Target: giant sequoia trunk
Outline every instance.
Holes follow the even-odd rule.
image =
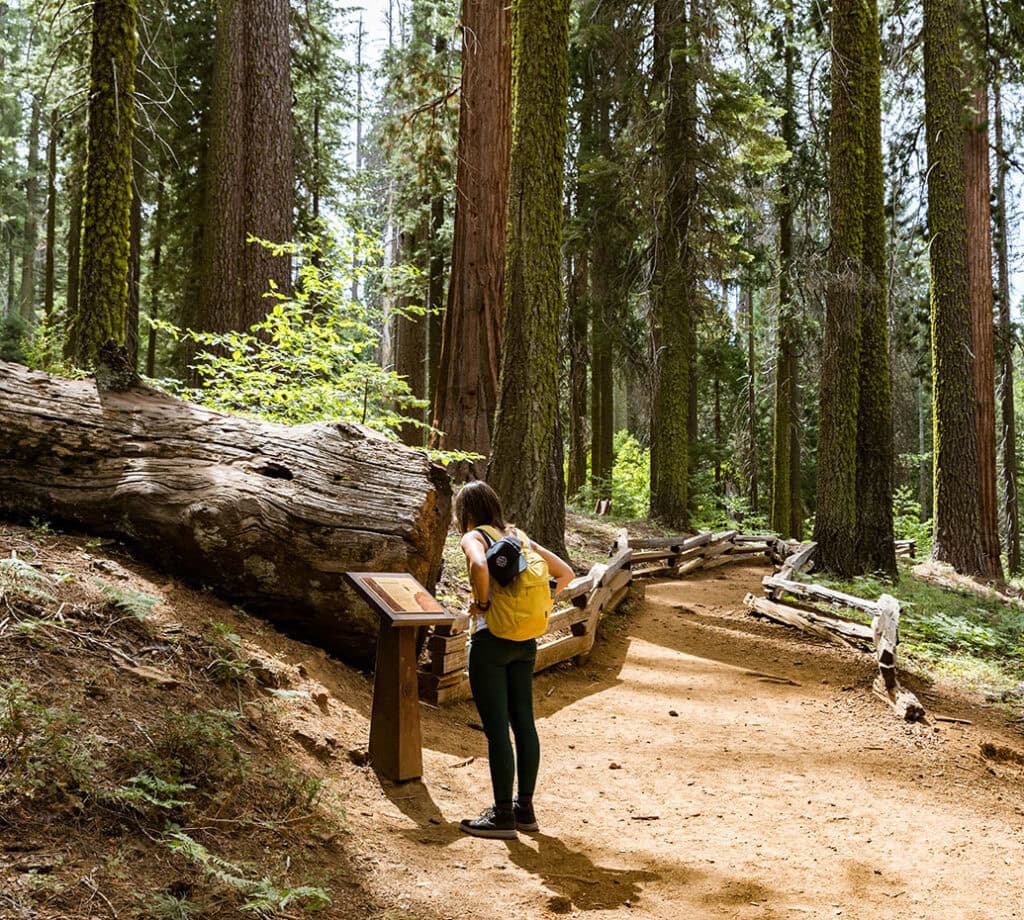
[[[502,303],[505,257],[508,176],[510,143],[511,71],[510,9],[506,3],[464,0],[461,89],[453,252],[432,425],[444,434],[436,436],[436,447],[476,452],[485,457],[490,452],[492,419],[496,408],[502,327]],[[452,471],[458,480],[482,478],[487,464],[485,460],[455,464]]]
[[[0,361],[0,426],[7,436],[0,442],[0,514],[61,520],[94,533],[121,538],[169,570],[213,588],[295,633],[348,660],[369,661],[378,619],[343,583],[345,570],[409,571],[433,590],[450,516],[450,488],[447,475],[420,452],[399,446],[360,426],[337,424],[285,426],[219,414],[147,389],[99,393],[90,381],[67,381]]]
[[[982,574],[989,577],[1002,578],[1000,551],[996,465],[996,426],[995,419],[992,250],[988,121],[988,89],[984,66],[967,67],[969,75],[973,69],[972,107],[966,131],[964,168],[968,271],[973,327],[974,372],[978,442],[979,531]]]

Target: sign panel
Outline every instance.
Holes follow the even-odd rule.
[[[419,626],[448,624],[453,621],[454,615],[448,613],[430,593],[409,573],[348,572],[346,576],[358,591],[371,605],[386,615],[397,625]]]

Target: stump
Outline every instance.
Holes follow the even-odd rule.
[[[140,386],[123,392],[99,391],[90,380],[70,381],[0,361],[0,514],[19,519],[38,517],[67,524],[95,534],[120,538],[164,569],[210,587],[292,632],[350,661],[371,661],[379,618],[341,578],[346,570],[408,571],[432,591],[440,572],[442,549],[450,518],[451,487],[446,473],[423,453],[390,441],[365,427],[348,424],[280,425],[218,413]]]

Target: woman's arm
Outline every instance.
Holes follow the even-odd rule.
[[[469,564],[469,576],[472,590],[471,607],[476,606],[478,602],[486,607],[489,603],[490,591],[490,577],[486,559],[486,543],[481,535],[471,530],[463,536],[460,544]]]
[[[557,594],[572,581],[575,576],[574,572],[565,561],[535,541],[531,540],[531,545],[544,559],[548,565],[549,573],[557,580],[553,593]]]

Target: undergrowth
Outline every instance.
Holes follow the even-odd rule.
[[[814,580],[824,585],[874,601],[884,592],[897,597],[901,605],[900,650],[904,663],[923,671],[956,678],[972,689],[999,696],[1024,679],[1024,608],[998,600],[934,585],[913,575],[909,565],[901,564],[900,581],[895,585],[882,577],[864,576],[845,581],[816,575]]]

